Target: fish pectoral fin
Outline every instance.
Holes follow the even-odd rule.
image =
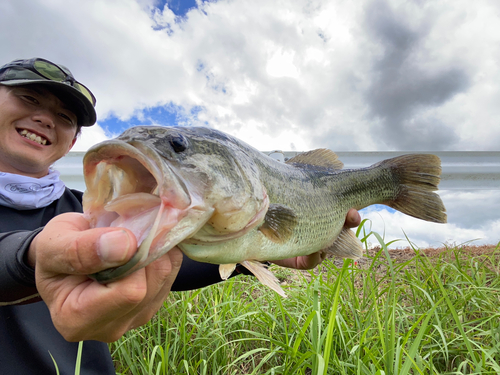
[[[363,254],[363,247],[361,242],[356,236],[354,232],[350,229],[344,226],[341,232],[338,237],[333,244],[324,250],[325,251],[335,256],[345,258],[355,259],[360,258]]]
[[[226,280],[229,278],[236,268],[237,263],[233,263],[229,264],[221,264],[219,267],[219,272],[222,279],[222,280]]]
[[[297,217],[293,210],[281,204],[271,204],[265,216],[264,223],[257,229],[260,231],[271,241],[278,244],[284,244],[292,236],[294,228],[297,224]]]
[[[343,163],[339,160],[337,155],[332,151],[328,149],[317,149],[306,152],[300,154],[286,161],[287,164],[305,164],[324,167],[339,170],[343,168]]]
[[[241,262],[242,267],[243,266],[253,273],[254,276],[263,284],[267,286],[276,292],[281,296],[285,298],[287,297],[285,293],[279,284],[279,281],[273,273],[267,269],[263,263],[256,261],[249,260]]]

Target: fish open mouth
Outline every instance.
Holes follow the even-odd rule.
[[[137,239],[138,249],[133,258],[125,265],[90,275],[99,281],[109,281],[122,277],[147,264],[163,254],[177,243],[173,243],[168,249],[164,249],[168,233],[182,219],[191,203],[191,199],[182,182],[159,157],[154,151],[146,148],[140,149],[122,141],[112,140],[96,146],[87,153],[84,159],[84,175],[87,188],[83,200],[84,212],[92,227],[121,227],[129,229]]]

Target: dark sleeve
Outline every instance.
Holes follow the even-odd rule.
[[[24,302],[35,302],[40,300],[38,294],[35,283],[35,271],[25,263],[24,258],[29,248],[32,239],[40,232],[42,228],[32,231],[17,231],[0,233],[0,305],[13,304]]]
[[[219,265],[213,264],[196,262],[184,255],[182,265],[177,277],[171,288],[172,291],[183,291],[197,289],[223,281],[220,276],[219,271]],[[242,266],[238,265],[233,273],[230,277],[233,277],[239,274],[253,275],[252,273]]]

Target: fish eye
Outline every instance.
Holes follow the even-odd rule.
[[[179,134],[175,135],[170,135],[169,138],[169,142],[173,149],[176,153],[180,153],[186,150],[188,146],[188,144],[187,139],[183,136]]]

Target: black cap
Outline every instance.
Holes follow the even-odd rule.
[[[36,84],[45,86],[55,95],[58,97],[74,112],[78,119],[78,125],[83,126],[91,126],[95,124],[96,120],[96,113],[94,108],[96,100],[90,90],[80,83],[76,81],[68,68],[41,58],[34,58],[25,60],[15,60],[0,67],[0,84],[7,86],[19,86]],[[57,69],[61,71],[61,78],[57,77],[57,80],[49,78],[53,72],[59,73]],[[45,71],[50,74],[44,74]],[[43,68],[52,69],[47,70]]]

